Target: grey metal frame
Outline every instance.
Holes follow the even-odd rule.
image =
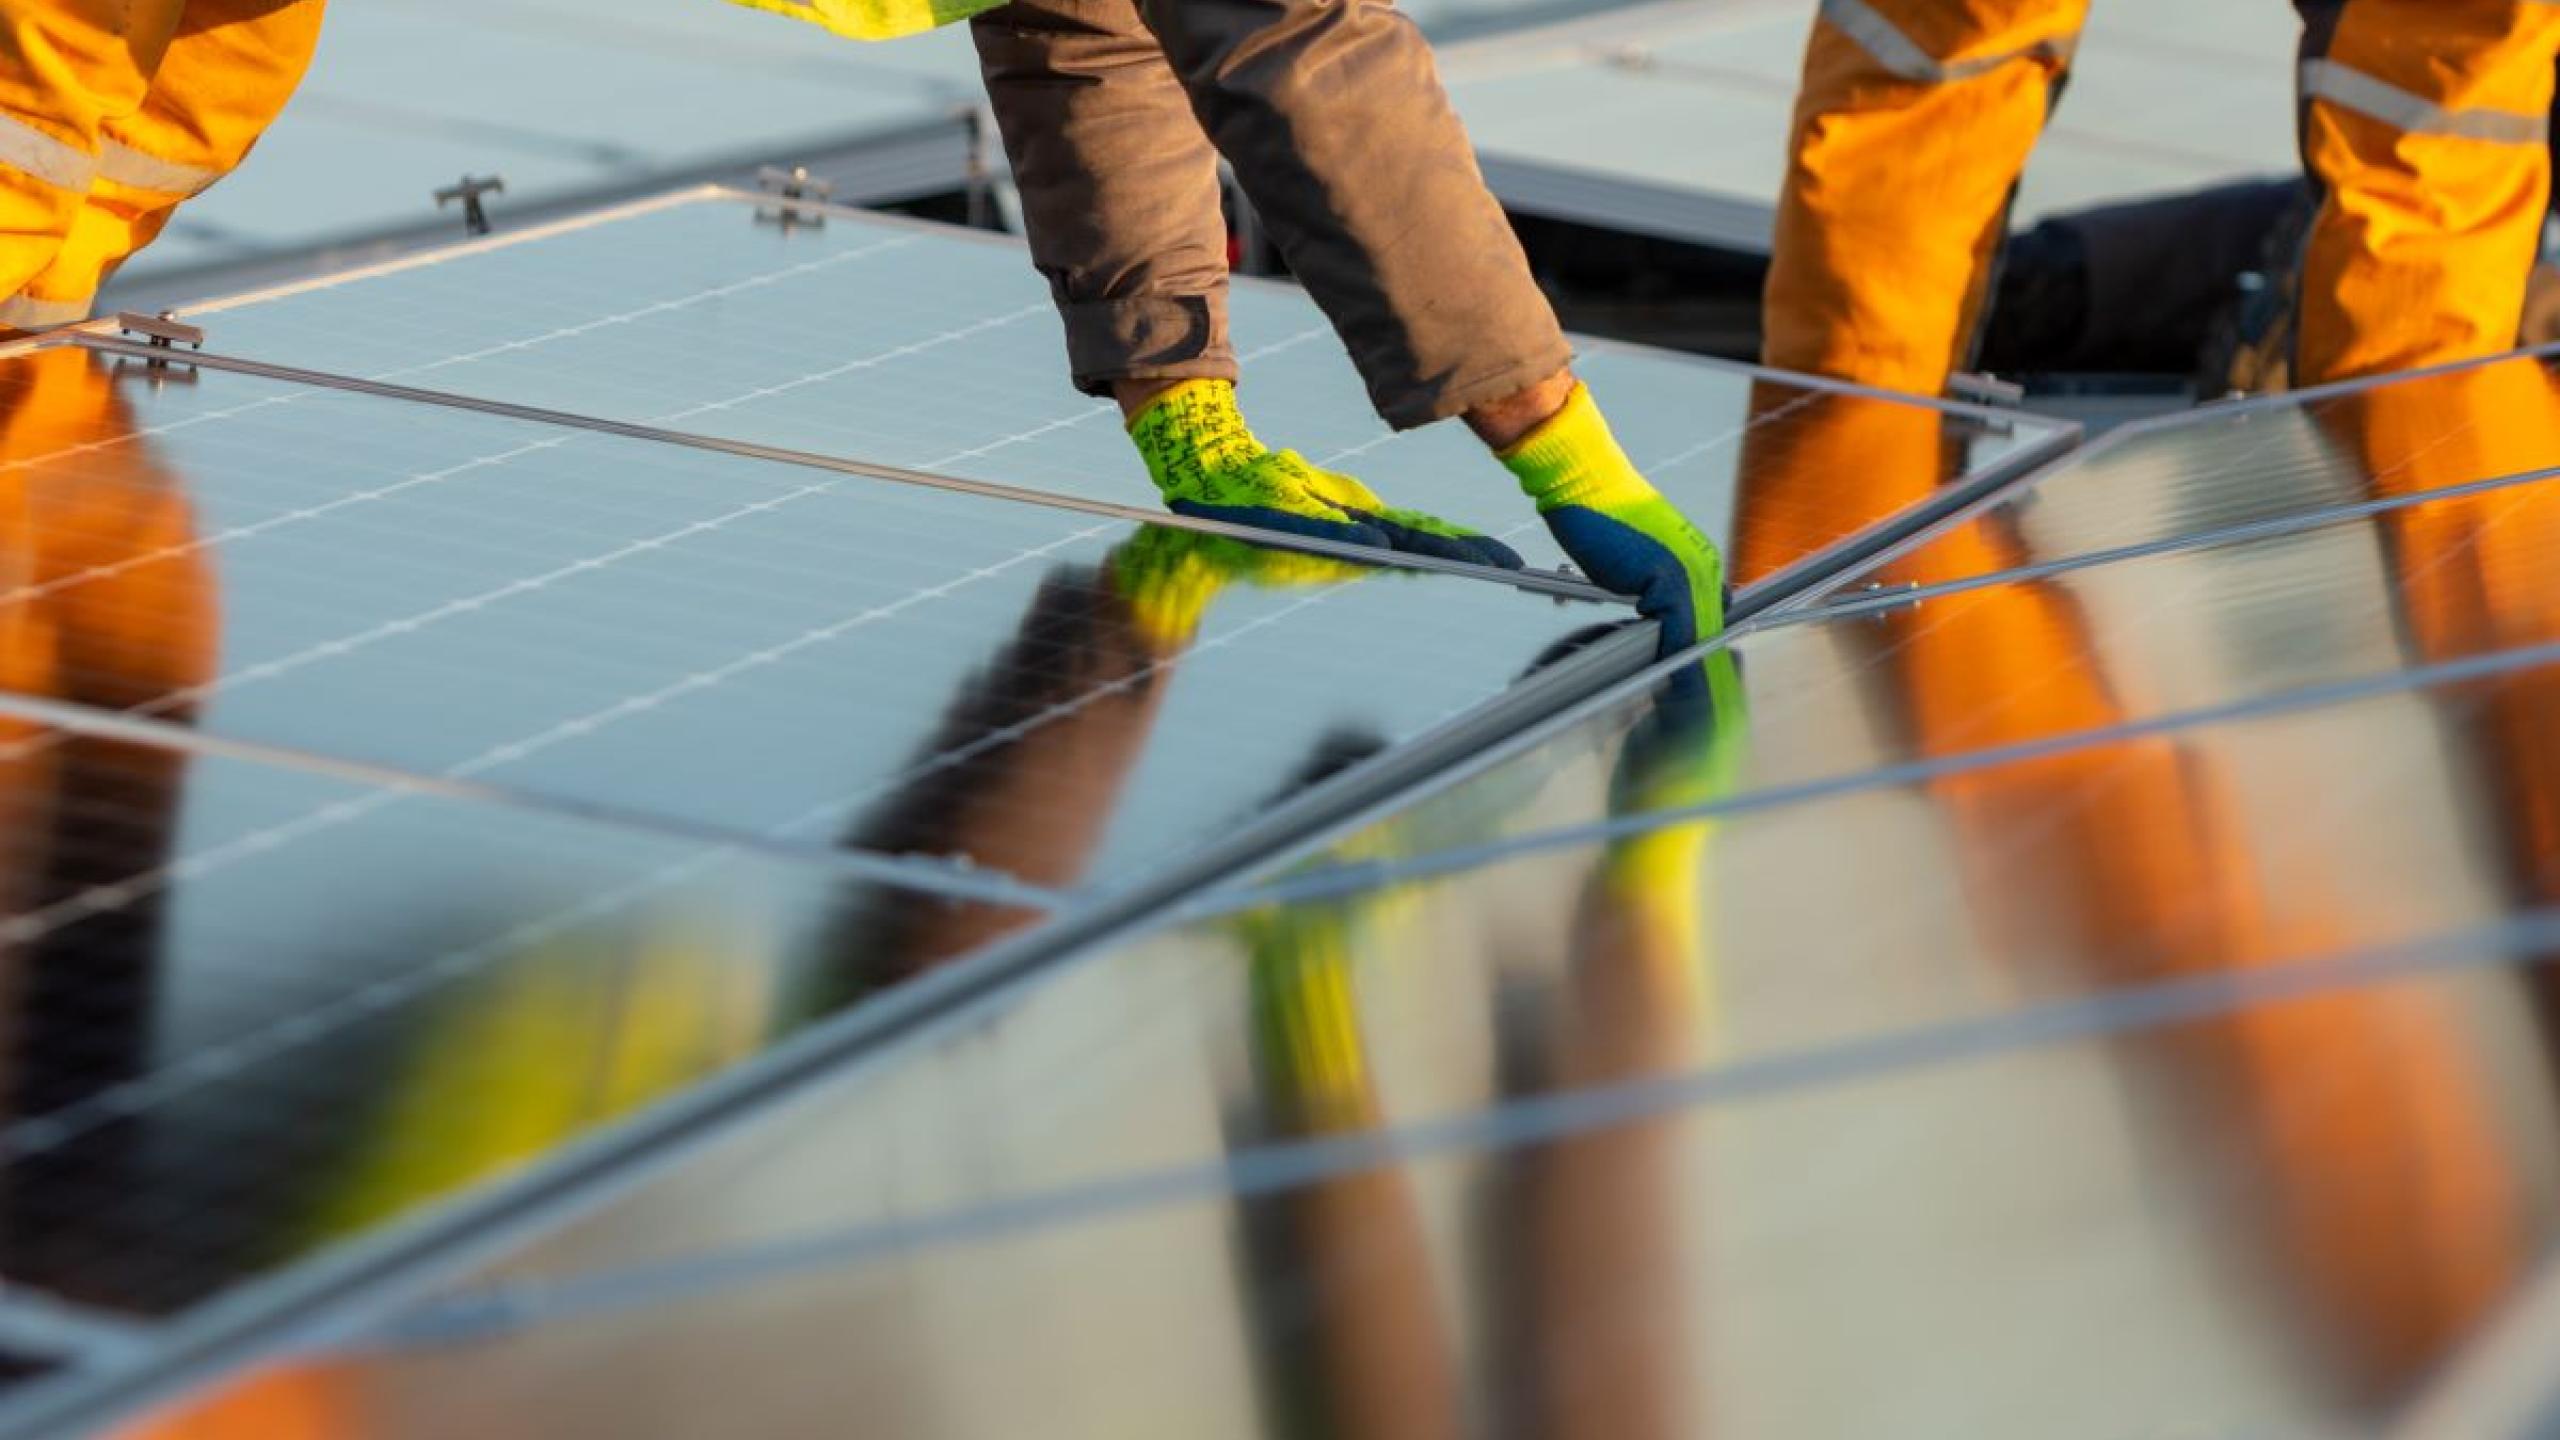
[[[281,382],[469,411],[512,419],[995,499],[1222,536],[1376,566],[1469,576],[1563,599],[1610,603],[1617,598],[1590,584],[1545,571],[1518,571],[1296,535],[961,477],[513,403],[294,367],[213,352],[175,352],[92,331],[73,335],[70,342],[96,352],[130,359],[227,371]]]

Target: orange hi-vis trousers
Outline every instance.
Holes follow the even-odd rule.
[[[319,34],[324,0],[38,0],[0,7],[0,326],[28,329],[85,319],[100,285],[122,261],[156,238],[176,207],[235,168],[284,106],[307,66]]]
[[[1821,0],[1806,57],[1767,293],[1767,363],[1919,394],[1935,394],[1967,360],[2017,179],[2066,77],[2088,0]],[[2548,195],[2547,119],[2560,43],[2560,6],[2520,0],[2299,0],[2306,25],[2299,73],[2301,154],[2322,199],[2304,255],[2295,378],[2310,384],[2478,357],[2513,347]]]

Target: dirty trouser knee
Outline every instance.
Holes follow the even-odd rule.
[[[1965,358],[2006,220],[2007,204],[2064,74],[2087,8],[2086,0],[1823,0],[1808,44],[1766,294],[1764,356],[1771,365],[1921,394],[1935,394]]]
[[[1203,124],[1296,276],[1325,312],[1357,365],[1379,414],[1398,428],[1426,423],[1517,392],[1565,367],[1570,351],[1503,212],[1488,190],[1418,29],[1383,0],[1142,0],[1143,10]]]
[[[2304,255],[2296,376],[2307,384],[2467,359],[2508,349],[2516,342],[2529,270],[2539,244],[2549,187],[2547,120],[2560,41],[2560,7],[2523,0],[2305,0],[2300,113],[2303,162],[2323,197]]]
[[[54,0],[0,8],[0,326],[33,327],[82,318],[86,306],[71,314],[29,302],[23,294],[27,281],[48,266],[68,235],[97,173],[107,121],[138,109],[179,19],[181,0]]]
[[[155,239],[179,205],[235,169],[289,100],[307,67],[319,36],[324,0],[188,0],[138,106],[104,119],[95,177],[64,239],[48,264],[25,283],[20,293],[31,306],[69,319],[85,316],[99,287],[123,261]]]
[[[1119,379],[1237,378],[1226,326],[1227,263],[1217,158],[1134,0],[1014,0],[971,21],[983,77],[1019,191],[1034,264],[1048,280],[1064,321],[1071,373],[1079,390],[1098,395]]]

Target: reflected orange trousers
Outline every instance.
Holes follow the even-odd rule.
[[[290,97],[316,45],[325,0],[23,0],[0,7],[0,326],[28,329],[85,319],[99,287],[122,261],[155,239],[178,205],[236,168]]]
[[[2231,1190],[2334,1393],[2399,1392],[2438,1365],[2516,1284],[2530,1258],[2522,1183],[2505,1148],[2495,1082],[2456,1003],[2427,985],[2376,985],[2250,1006],[2208,1020],[2131,1034],[2118,1043],[2137,1072],[2192,1077],[2194,1108],[2172,1111],[2178,1135],[2244,1176]],[[1983,944],[2032,982],[2067,961],[2066,985],[2107,989],[2284,965],[2354,944],[2312,893],[2275,888],[2209,730],[2128,735],[1951,772],[1928,785],[1961,864]],[[1876,700],[1916,757],[1939,758],[2107,733],[2134,717],[2113,671],[2069,582],[2045,579],[1937,594],[1844,631],[1890,690]],[[2517,526],[2524,505],[2560,526],[2559,481],[2399,511],[2388,524],[2419,658],[2450,657],[2560,633],[2560,582],[2530,557],[2548,554],[2550,530]],[[1795,403],[1794,423],[1755,435],[1733,557],[1738,577],[1772,574],[1825,540],[1804,497],[1858,487],[1858,513],[1883,513],[1926,497],[1941,474],[1939,420],[1924,410],[1825,399],[1806,405],[1769,385],[1758,408]],[[2389,494],[2550,464],[2560,448],[2560,399],[2540,365],[2522,360],[2359,395],[2322,417]],[[2553,687],[2535,686],[2486,720],[2523,872],[2554,874],[2560,775],[2548,737],[2560,720]],[[1884,580],[1926,586],[2014,569],[2031,555],[1997,512],[1958,526],[1878,573]]]
[[[1768,364],[1933,395],[1968,358],[2015,185],[2069,68],[2088,0],[1822,0],[1806,56],[1766,298]],[[2304,384],[2491,355],[2514,345],[2549,190],[2547,119],[2560,40],[2560,7],[2521,0],[2299,0],[2306,24],[2300,74],[2300,150],[2323,199],[2305,251],[2294,376]]]

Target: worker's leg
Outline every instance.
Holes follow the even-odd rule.
[[[2087,0],[1823,0],[1808,45],[1766,294],[1764,356],[1770,365],[1933,395],[1965,360],[2006,219],[2008,201],[2065,73]]]
[[[105,120],[95,177],[65,241],[48,265],[25,284],[28,300],[58,315],[84,317],[100,285],[124,260],[156,238],[178,205],[235,169],[290,98],[308,65],[320,29],[324,0],[188,0],[148,91],[133,111]]]
[[[1050,283],[1065,322],[1071,374],[1079,390],[1118,397],[1151,477],[1175,512],[1356,544],[1381,545],[1512,567],[1521,561],[1507,546],[1435,517],[1394,509],[1353,479],[1264,446],[1245,424],[1233,390],[1239,369],[1226,326],[1227,255],[1216,154],[1134,0],[1015,0],[973,22],[984,76],[1019,188],[1033,259]]]
[[[1384,0],[1140,0],[1198,115],[1297,277],[1333,321],[1383,418],[1401,428],[1426,423],[1515,395],[1565,370],[1570,351],[1500,207],[1487,189],[1419,31]]]
[[[1105,396],[1119,380],[1236,379],[1236,365],[1226,326],[1227,263],[1216,156],[1133,0],[1016,0],[971,22],[988,94],[1020,194],[1033,261],[1049,282],[1063,317],[1072,378],[1079,390]]]
[[[2307,384],[2493,354],[2515,344],[2549,191],[2548,120],[2560,34],[2560,7],[2523,0],[2302,0],[2301,143],[2306,170],[2325,191],[2304,258],[2296,375]]]
[[[138,109],[177,22],[181,0],[52,0],[0,6],[0,327],[30,328],[83,318],[86,307],[47,305],[23,294],[28,281],[48,266],[70,232],[96,173],[107,121]]]

